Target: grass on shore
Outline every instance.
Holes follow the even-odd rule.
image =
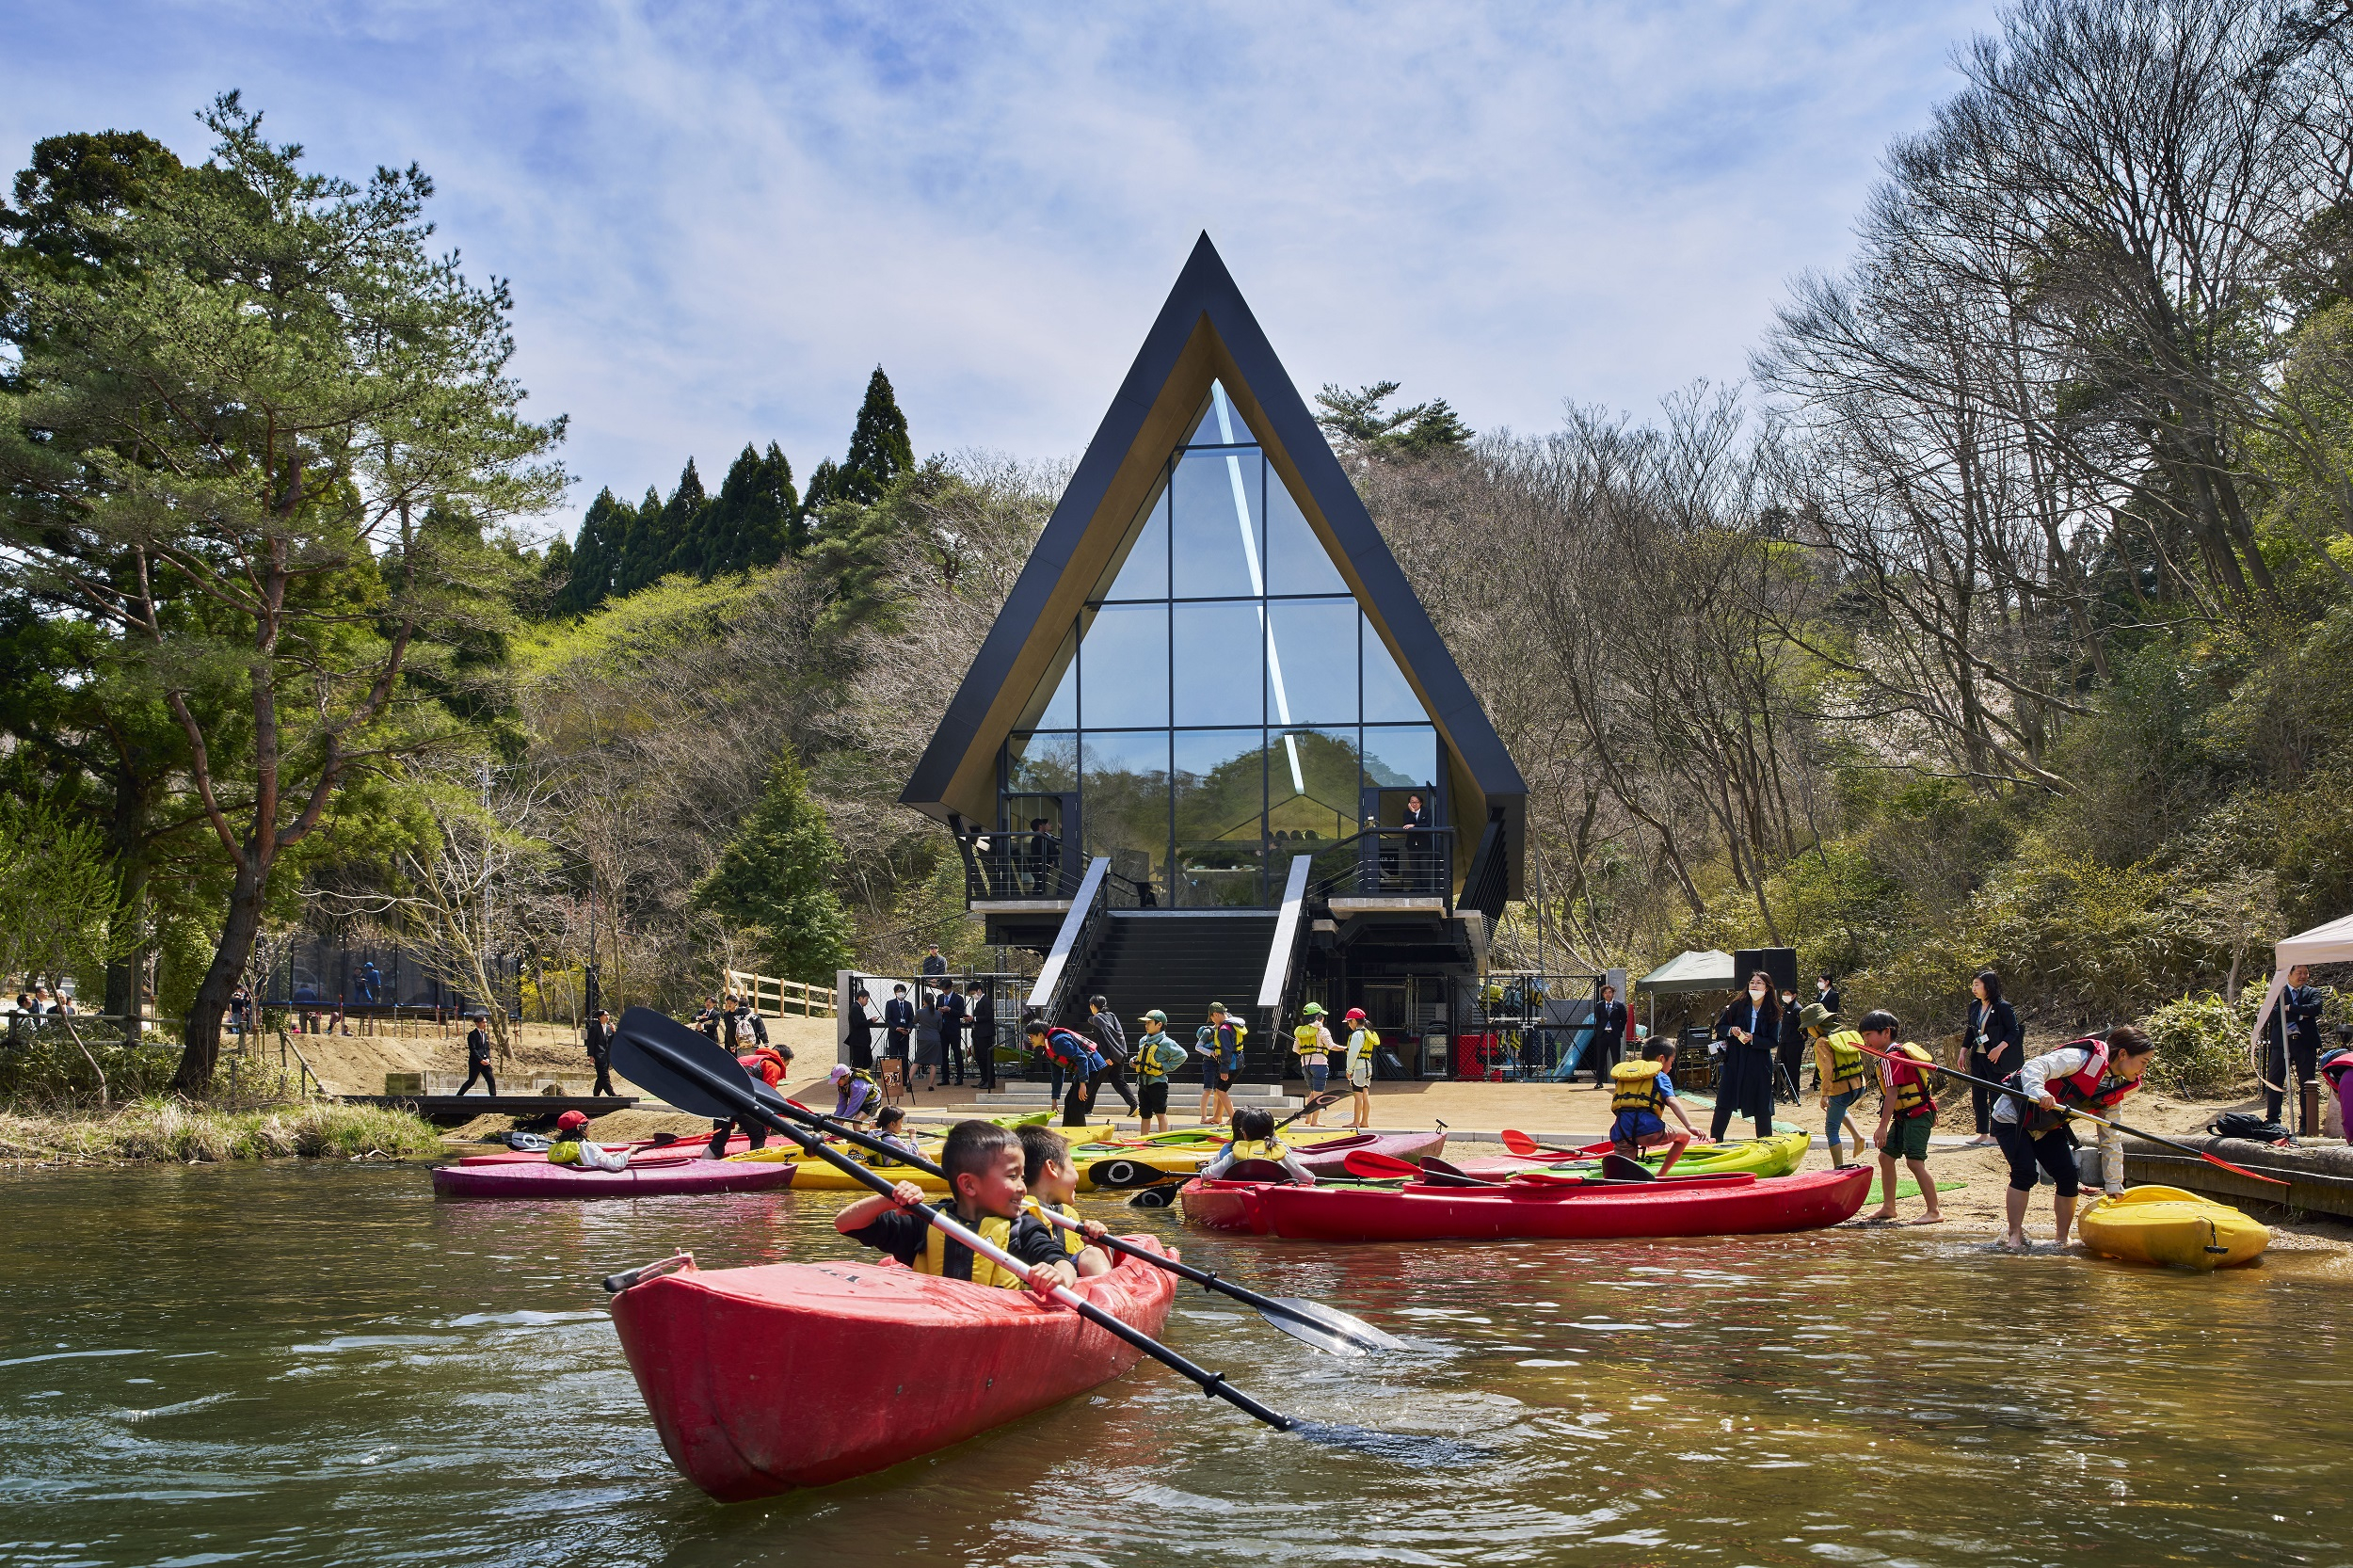
[[[408,1112],[325,1101],[304,1101],[244,1110],[216,1110],[172,1098],[157,1097],[136,1101],[112,1110],[34,1113],[0,1108],[0,1162],[35,1163],[164,1160],[186,1163],[293,1157],[419,1159],[441,1153],[444,1147],[432,1126]]]

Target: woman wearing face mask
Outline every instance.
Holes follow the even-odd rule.
[[[1750,976],[1745,992],[1723,1010],[1715,1024],[1714,1038],[1723,1042],[1710,1138],[1721,1142],[1735,1115],[1753,1119],[1758,1139],[1770,1136],[1773,1096],[1774,1053],[1781,1034],[1782,1010],[1772,992],[1770,976],[1760,970]]]

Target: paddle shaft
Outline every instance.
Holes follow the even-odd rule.
[[[2250,1179],[2285,1187],[2291,1184],[2281,1179],[2249,1171],[2191,1145],[2075,1108],[2060,1107],[2062,1113],[2191,1154],[2222,1169]],[[1927,1062],[1915,1065],[2024,1099],[2029,1098],[2021,1089]],[[1857,1048],[1865,1054],[1886,1061],[1911,1061],[1857,1042]]]
[[[1274,1124],[1275,1130],[1279,1130],[1305,1115],[1337,1104],[1346,1096],[1334,1092],[1320,1096],[1311,1096],[1299,1111],[1294,1112]]]
[[[883,1195],[891,1197],[895,1184],[880,1172],[825,1147],[822,1141],[792,1125],[758,1096],[745,1080],[730,1082],[705,1064],[625,1028],[623,1037],[718,1100],[731,1104]],[[1054,1286],[1048,1296],[1144,1353],[1153,1356],[1204,1388],[1204,1392],[1223,1399],[1278,1431],[1289,1431],[1298,1423],[1227,1384],[1223,1374],[1209,1372],[1065,1287]],[[919,1202],[905,1208],[1004,1270],[1026,1278],[1032,1267],[930,1205]]]
[[[1293,1309],[1279,1301],[1221,1279],[1218,1275],[1131,1243],[1107,1233],[1094,1243],[1142,1260],[1265,1312],[1331,1331],[1330,1323]],[[852,1143],[947,1181],[946,1170],[922,1157],[883,1143],[880,1139],[820,1113],[803,1111],[786,1112],[807,1118],[813,1125],[834,1132]],[[1040,1204],[1039,1214],[1048,1224],[1066,1230],[1082,1231],[1081,1224]]]

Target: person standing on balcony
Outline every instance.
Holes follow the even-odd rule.
[[[1060,856],[1060,844],[1048,830],[1048,818],[1039,817],[1031,820],[1029,825],[1029,850],[1033,891],[1036,896],[1051,897]]]
[[[947,963],[937,943],[934,942],[928,945],[926,956],[922,959],[920,969],[921,975],[927,984],[944,980],[949,971]]]
[[[944,1072],[952,1074],[954,1085],[961,1086],[965,1083],[964,1032],[967,1020],[967,1009],[963,995],[953,984],[944,984],[939,998],[940,1025]]]

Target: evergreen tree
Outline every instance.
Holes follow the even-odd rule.
[[[700,522],[710,502],[691,456],[681,473],[679,484],[662,510],[658,538],[666,551],[657,557],[647,582],[651,582],[669,571],[683,571],[705,575],[699,556]]]
[[[792,490],[790,467],[778,447],[772,441],[764,457],[748,442],[732,464],[718,495],[701,516],[696,551],[699,575],[706,581],[716,575],[774,564],[786,553],[797,505]]]
[[[878,500],[893,480],[914,465],[906,420],[896,403],[892,386],[879,364],[872,375],[839,477],[833,488],[835,496],[868,505]]]
[[[852,960],[853,930],[849,916],[831,882],[841,855],[821,808],[808,797],[805,775],[789,750],[775,763],[761,797],[695,896],[697,903],[735,925],[756,932],[768,972],[814,984],[826,983]]]
[[[805,541],[812,536],[826,508],[840,498],[840,469],[831,458],[820,459],[812,472],[801,504],[796,531]]]
[[[531,612],[536,619],[550,613],[568,584],[573,568],[573,552],[571,543],[559,535],[552,540],[538,565],[538,587],[532,600]]]
[[[609,488],[600,491],[584,515],[575,541],[568,549],[568,564],[564,582],[552,602],[559,613],[583,614],[603,601],[611,593],[615,573],[634,518],[630,507],[616,499]]]
[[[1367,458],[1416,458],[1461,449],[1475,435],[1443,398],[1391,411],[1383,407],[1401,387],[1396,381],[1381,381],[1350,392],[1327,383],[1317,395],[1318,423],[1344,452]]]

